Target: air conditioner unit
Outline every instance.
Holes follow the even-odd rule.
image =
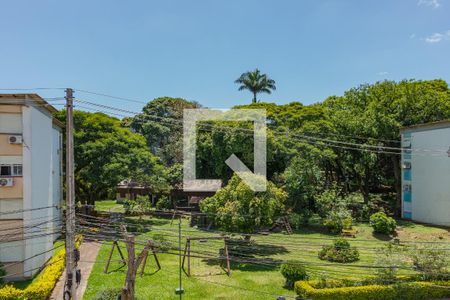
[[[14,181],[13,178],[0,178],[0,188],[3,187],[10,187],[14,185]]]
[[[12,144],[22,144],[23,140],[22,141],[22,136],[20,135],[10,135],[8,138],[9,143]]]
[[[406,192],[411,192],[412,190],[412,189],[410,184],[407,184],[403,185],[403,191]]]
[[[403,166],[402,164],[403,169],[411,169],[411,162],[403,162]]]

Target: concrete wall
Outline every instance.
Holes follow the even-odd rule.
[[[411,162],[411,170],[403,169],[403,186],[410,184],[411,192],[403,190],[403,216],[421,222],[450,226],[450,158],[445,152],[450,146],[450,128],[419,130],[408,132],[403,134],[403,141],[411,140],[411,153],[403,153],[403,162]],[[434,152],[416,151],[422,149],[438,150]]]
[[[51,115],[35,107],[29,106],[27,107],[23,106],[23,138],[28,147],[24,148],[23,157],[24,166],[23,170],[24,186],[24,200],[23,205],[25,210],[29,209],[59,205],[61,201],[60,168],[60,145],[59,140],[60,131],[54,128]],[[31,276],[35,274],[40,266],[51,257],[52,253],[51,251],[56,234],[51,235],[55,230],[55,226],[59,224],[60,210],[55,208],[51,208],[24,212],[24,224],[29,226],[42,221],[52,221],[38,228],[26,229],[25,236],[29,238],[25,241],[25,257],[29,258],[34,256],[38,253],[45,253],[37,257],[27,260],[24,264],[25,276]],[[36,236],[46,234],[45,236]]]

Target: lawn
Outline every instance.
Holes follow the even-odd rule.
[[[124,212],[124,209],[122,204],[119,204],[115,201],[117,200],[103,200],[99,201],[96,201],[95,204],[95,209],[98,211],[117,212]]]
[[[374,266],[378,253],[378,249],[387,243],[386,238],[372,235],[372,230],[366,223],[355,227],[359,230],[357,237],[349,239],[351,245],[357,247],[360,252],[360,260],[354,263],[342,264],[325,262],[317,258],[317,253],[323,245],[331,243],[336,237],[314,227],[298,231],[293,236],[280,233],[251,237],[254,242],[251,247],[254,256],[249,263],[232,262],[232,273],[229,278],[213,259],[191,258],[191,271],[194,276],[188,277],[183,273],[182,278],[185,291],[184,299],[276,299],[276,295],[295,296],[294,291],[283,288],[284,280],[277,265],[280,261],[293,260],[304,261],[308,266],[308,271],[311,277],[319,277],[325,275],[329,278],[343,278],[360,279],[374,274],[372,269],[357,266]],[[156,267],[153,258],[149,259],[143,278],[137,277],[136,284],[136,291],[139,299],[176,299],[175,290],[178,286],[179,266],[178,256],[174,254],[157,254],[163,269],[154,274]],[[92,299],[100,291],[107,288],[123,286],[126,270],[117,262],[119,255],[115,251],[109,274],[104,274],[103,269],[111,248],[111,244],[104,244],[101,249],[99,255],[88,282],[88,286],[84,299]],[[449,230],[404,222],[398,236],[402,242],[410,244],[425,241],[433,241],[450,244]],[[151,230],[140,235],[135,239],[143,241],[162,234],[173,247],[178,247],[178,225],[176,220],[171,226],[169,219],[145,217],[141,220],[132,217],[128,221],[148,225]],[[211,241],[205,242],[192,242],[192,253],[199,256],[216,257],[223,246],[223,241]],[[219,234],[195,229],[188,226],[188,220],[182,220],[182,250],[186,236],[197,237],[219,236]],[[413,274],[412,270],[403,270],[402,274]],[[121,249],[126,252],[124,245]],[[139,245],[138,250],[144,247]]]

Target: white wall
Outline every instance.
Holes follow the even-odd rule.
[[[413,152],[411,161],[412,191],[412,219],[417,221],[441,225],[450,225],[450,158],[445,152],[440,154],[420,151],[413,151],[417,149],[425,149],[448,150],[450,146],[450,128],[428,130],[413,132],[411,139]]]
[[[54,154],[58,151],[53,148],[59,148],[59,142],[55,143],[57,133],[53,127],[51,115],[31,106],[23,107],[23,137],[27,147],[24,147],[23,159],[24,195],[24,201],[23,206],[25,210],[30,209],[51,206],[59,202],[61,197],[56,194],[61,194],[60,181],[55,179],[59,174],[59,154]],[[39,267],[52,256],[52,252],[53,244],[52,244],[54,236],[48,235],[25,240],[25,258],[29,258],[37,254],[47,251],[49,251],[35,258],[27,260],[24,264],[24,271],[33,270],[25,273],[25,276],[31,276],[37,272]],[[47,220],[49,221],[60,215],[55,215],[56,209],[43,209],[28,212],[24,212],[24,225],[34,225],[39,222]],[[35,227],[26,231],[24,235],[30,237],[42,234],[52,233],[54,224],[49,223],[39,227]]]

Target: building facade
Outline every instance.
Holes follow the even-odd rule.
[[[36,94],[0,94],[0,241],[0,261],[7,272],[6,280],[20,280],[34,276],[52,255],[53,242],[60,234],[61,223],[62,185],[62,131],[63,125],[51,116],[57,110]]]
[[[404,148],[402,155],[402,217],[406,219],[427,223],[446,226],[450,226],[450,120],[439,122],[419,125],[401,129],[402,139],[402,148]]]

